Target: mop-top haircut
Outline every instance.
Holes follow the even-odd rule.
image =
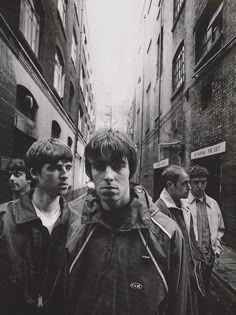
[[[193,166],[192,166],[189,172],[190,176],[190,180],[191,179],[195,177],[204,177],[208,178],[209,174],[209,172],[206,168],[199,165],[195,165]]]
[[[56,164],[60,161],[73,162],[73,155],[69,146],[68,147],[65,143],[58,139],[52,138],[45,139],[41,139],[33,143],[26,153],[25,159],[25,163],[28,169],[33,169],[41,172],[41,168],[46,164]]]
[[[108,165],[112,165],[119,164],[123,162],[127,159],[129,167],[130,174],[129,179],[133,176],[136,170],[137,164],[137,156],[135,148],[133,144],[128,135],[120,131],[110,128],[106,129],[101,129],[96,132],[93,136],[85,148],[85,167],[87,176],[92,180],[91,171],[91,163],[98,162],[102,162]]]

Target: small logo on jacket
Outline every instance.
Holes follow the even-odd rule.
[[[133,282],[134,283],[130,283],[130,287],[133,289],[137,290],[141,290],[143,287],[143,285],[139,283]]]

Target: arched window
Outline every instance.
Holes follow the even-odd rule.
[[[52,122],[51,131],[51,137],[54,138],[58,138],[60,137],[61,129],[61,128],[57,121],[53,120]]]
[[[73,141],[71,137],[68,137],[67,139],[67,143],[70,148],[72,147]]]
[[[30,91],[25,87],[21,85],[17,85],[16,100],[16,108],[28,118],[32,120],[33,121],[35,121],[35,118],[38,107],[38,105],[35,99]]]
[[[53,85],[57,92],[60,97],[63,97],[64,93],[64,77],[65,79],[64,70],[64,64],[62,55],[58,47],[56,47],[55,59],[54,74],[54,81]]]
[[[69,111],[72,112],[73,102],[74,102],[75,90],[73,85],[71,81],[70,83],[70,87],[69,102]]]

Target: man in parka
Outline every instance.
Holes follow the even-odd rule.
[[[155,204],[162,212],[172,218],[179,226],[183,234],[186,247],[190,280],[190,288],[191,290],[188,302],[191,306],[192,310],[191,314],[198,315],[202,315],[201,305],[202,303],[202,297],[205,296],[205,288],[202,275],[205,265],[205,261],[204,256],[196,240],[194,232],[191,214],[188,202],[186,199],[188,196],[190,188],[191,189],[189,176],[186,170],[182,167],[178,165],[171,165],[162,172],[161,178],[164,188],[160,195],[160,197]]]
[[[126,134],[112,129],[106,129],[97,131],[85,148],[85,165],[87,175],[94,181],[95,191],[73,206],[76,211],[82,214],[81,221],[74,225],[77,226],[67,244],[68,294],[68,315],[75,315],[140,315],[146,314],[165,315],[189,315],[186,310],[186,298],[188,294],[186,260],[186,255],[182,233],[174,221],[159,211],[143,187],[131,184],[130,179],[135,173],[137,162],[137,156],[134,146]]]
[[[35,189],[16,200],[7,203],[0,206],[0,312],[4,315],[50,315],[54,314],[59,315],[66,314],[65,310],[63,282],[64,276],[64,253],[69,225],[73,218],[65,200],[60,196],[67,192],[68,184],[73,157],[70,148],[65,144],[57,139],[42,139],[32,144],[26,155],[26,164],[36,185]]]

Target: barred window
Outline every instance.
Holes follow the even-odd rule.
[[[183,41],[177,50],[177,51],[173,60],[173,91],[174,91],[180,87],[184,82],[185,78],[185,68],[184,64],[185,60],[184,53],[184,43]]]

